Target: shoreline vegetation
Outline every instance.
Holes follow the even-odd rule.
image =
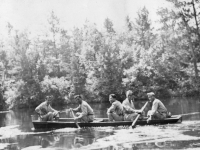
[[[132,90],[137,99],[146,99],[146,93],[152,91],[156,93],[157,97],[187,97],[200,95],[200,80],[199,76],[200,56],[199,48],[200,44],[199,13],[200,2],[192,0],[191,2],[183,1],[179,2],[175,0],[166,0],[174,6],[173,8],[161,8],[157,11],[159,27],[153,27],[149,13],[145,7],[139,10],[136,18],[132,20],[128,15],[124,21],[126,25],[121,32],[117,32],[111,19],[106,18],[104,22],[104,28],[100,31],[95,24],[87,21],[81,28],[75,28],[71,32],[60,26],[61,21],[52,10],[47,20],[48,26],[40,35],[32,37],[30,32],[17,30],[9,22],[7,25],[7,37],[0,40],[0,75],[1,79],[0,92],[0,110],[28,107],[35,107],[43,101],[46,95],[50,95],[54,96],[54,105],[63,105],[73,101],[73,94],[82,94],[86,100],[93,102],[103,102],[107,100],[110,93],[118,94],[119,100],[123,100],[127,90]],[[191,23],[196,21],[196,24]]]

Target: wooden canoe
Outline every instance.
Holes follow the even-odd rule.
[[[51,129],[68,128],[77,128],[77,127],[75,123],[72,118],[61,118],[57,121],[48,121],[32,120],[33,125],[36,130],[41,129]],[[93,122],[89,123],[82,123],[80,122],[78,123],[80,127],[96,127],[119,126],[131,126],[132,122],[130,121],[122,121],[110,122],[109,123],[108,118],[96,118]],[[182,117],[181,115],[177,115],[175,116],[170,117],[172,118],[167,118],[163,120],[153,120],[149,123],[147,124],[147,118],[145,118],[142,120],[138,120],[136,123],[136,125],[149,125],[164,124],[170,124],[180,122],[182,122]]]

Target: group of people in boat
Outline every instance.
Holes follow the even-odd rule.
[[[107,109],[107,113],[109,121],[134,121],[138,114],[140,114],[140,118],[138,119],[143,119],[144,115],[141,109],[137,110],[134,105],[134,96],[132,91],[128,90],[126,93],[126,98],[121,104],[121,102],[117,100],[117,98],[115,94],[110,94],[109,96],[109,100],[111,104],[111,106]],[[74,98],[78,104],[79,104],[77,108],[70,108],[70,112],[74,115],[74,120],[80,122],[93,122],[95,118],[94,110],[92,108],[86,101],[84,101],[82,96],[80,95],[75,95]],[[170,114],[164,105],[160,100],[156,98],[154,92],[149,92],[151,93],[147,93],[148,98],[152,106],[151,110],[148,111],[147,116],[148,117],[147,122],[150,122],[151,120],[158,119],[162,120],[170,116]],[[35,110],[40,117],[41,121],[49,121],[58,120],[59,118],[60,111],[58,111],[52,108],[51,105],[53,98],[52,96],[47,96],[44,102],[39,105]],[[75,111],[75,116],[74,114]]]

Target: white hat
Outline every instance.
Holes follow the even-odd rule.
[[[150,92],[146,94],[149,96],[155,96],[154,92]]]

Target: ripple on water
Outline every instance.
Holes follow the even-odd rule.
[[[76,136],[76,140],[79,141],[79,144],[74,145],[69,149],[75,149],[79,148],[88,150],[93,149],[93,150],[106,149],[117,149],[115,150],[122,149],[200,149],[200,133],[199,129],[200,125],[200,121],[186,121],[179,124],[175,124],[152,126],[137,126],[133,129],[121,127],[114,128],[112,127],[104,127],[84,129],[79,130],[74,128],[67,128],[61,129],[45,132],[24,132],[20,131],[18,127],[16,126],[0,128],[0,138],[4,137],[5,139],[8,130],[10,132],[9,136],[28,134],[41,134],[45,133],[48,136],[55,135],[59,135],[59,138],[62,139],[67,140],[71,133],[71,138]],[[95,138],[95,140],[87,145],[81,144],[85,138]],[[25,150],[34,149],[38,149],[42,148],[41,145],[36,145],[27,147],[23,149]],[[99,135],[94,137],[88,137],[94,135],[88,135],[89,132]],[[56,144],[55,147],[49,146],[48,149],[55,149]],[[66,149],[59,146],[56,148],[62,149]],[[55,143],[57,142],[55,139]],[[78,134],[78,136],[75,135]]]
[[[107,147],[107,148],[111,147],[115,147],[115,149],[121,149],[119,148],[128,149],[133,149],[140,148],[138,149],[161,148],[169,149],[176,148],[195,148],[199,146],[200,146],[199,142],[200,138],[199,136],[199,132],[196,132],[198,128],[200,125],[200,121],[192,121],[188,122],[184,122],[183,124],[171,124],[167,125],[151,126],[138,126],[134,129],[115,129],[113,135],[96,140],[96,142],[90,145],[81,148],[84,149],[99,149]],[[185,134],[189,132],[190,132],[190,134]],[[192,130],[193,134],[191,134]],[[193,127],[196,126],[195,128]]]

